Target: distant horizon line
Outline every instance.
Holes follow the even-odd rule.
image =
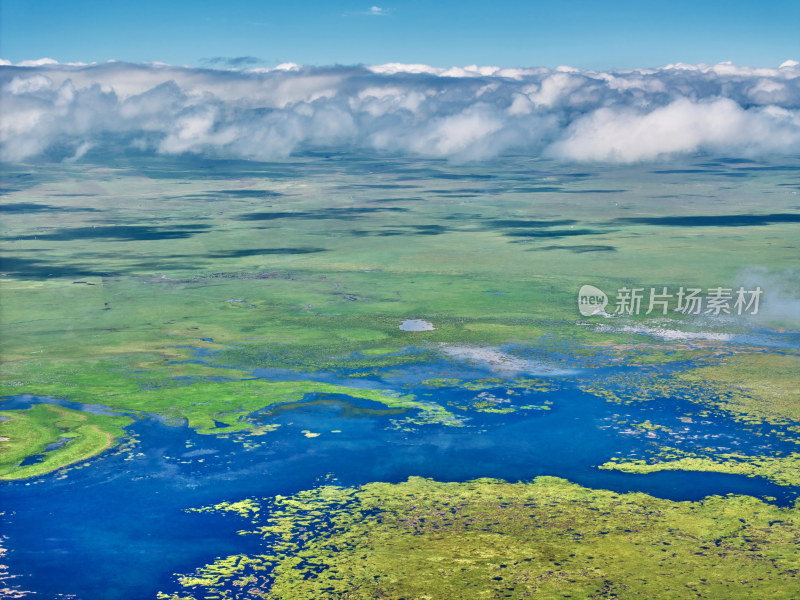
[[[580,68],[565,64],[554,66],[541,65],[513,66],[504,66],[496,64],[477,64],[440,66],[426,63],[394,61],[375,63],[364,62],[352,63],[301,63],[290,61],[279,62],[273,66],[240,66],[242,59],[254,57],[217,57],[200,59],[197,64],[177,64],[157,60],[149,61],[133,61],[121,59],[108,59],[89,62],[79,61],[62,61],[49,57],[21,60],[16,62],[0,57],[0,67],[45,67],[49,66],[72,67],[88,67],[115,64],[138,65],[152,67],[163,67],[217,71],[250,72],[292,71],[306,69],[319,69],[348,67],[357,68],[365,68],[374,72],[393,73],[412,73],[457,76],[457,72],[465,72],[480,76],[490,76],[497,71],[516,71],[532,73],[543,70],[558,72],[593,73],[674,70],[693,70],[712,69],[716,67],[736,67],[757,70],[761,69],[776,70],[792,68],[800,66],[800,61],[788,58],[777,65],[759,65],[739,63],[730,60],[711,62],[690,62],[678,61],[652,66],[598,68]],[[245,63],[249,65],[276,62],[265,60],[256,59]]]

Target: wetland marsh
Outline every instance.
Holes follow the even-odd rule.
[[[762,161],[705,156],[662,165],[577,165],[517,155],[463,165],[437,159],[311,152],[275,162],[199,158],[87,155],[82,164],[4,165],[0,273],[3,398],[0,402],[0,488],[3,549],[0,589],[10,597],[77,598],[86,600],[240,598],[352,598],[576,597],[663,598],[794,597],[800,586],[796,548],[800,538],[800,271],[800,160]],[[677,289],[732,289],[729,312],[676,312]],[[580,315],[578,289],[592,284],[610,296],[606,314]],[[622,289],[643,289],[642,311],[614,312]],[[737,290],[762,290],[758,308],[737,312],[732,304]],[[647,304],[650,289],[672,293],[667,311]]]

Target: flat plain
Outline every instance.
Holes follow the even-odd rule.
[[[0,402],[0,492],[4,499],[4,593],[45,597],[284,598],[620,597],[792,597],[798,587],[800,459],[800,337],[798,257],[800,215],[798,163],[700,157],[652,166],[577,165],[513,156],[477,164],[339,153],[308,153],[280,162],[110,156],[104,163],[4,165],[0,273],[3,398]],[[730,292],[725,311],[705,304],[697,315],[678,312],[679,289]],[[608,294],[606,313],[582,316],[577,290],[591,284]],[[624,289],[641,289],[641,310],[616,311]],[[86,516],[86,506],[106,507],[104,493],[119,499],[112,516]],[[761,291],[758,307],[734,305],[738,290]],[[103,585],[82,562],[86,558],[106,575]],[[669,297],[665,308],[647,302],[657,292]],[[431,324],[418,330],[400,327],[407,319]],[[170,534],[178,522],[199,533]],[[138,502],[154,508],[143,521]]]

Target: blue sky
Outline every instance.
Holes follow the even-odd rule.
[[[311,65],[399,62],[443,66],[476,64],[508,66],[549,66],[568,65],[583,69],[650,67],[676,62],[699,63],[727,61],[749,66],[776,66],[787,59],[800,59],[800,1],[774,0],[770,2],[658,0],[605,2],[598,0],[455,2],[394,1],[338,2],[304,0],[272,1],[228,0],[224,2],[192,1],[3,0],[0,57],[14,62],[45,57],[63,61],[95,62],[112,59],[136,62],[155,61],[194,66],[226,66],[219,58],[254,57],[251,63],[240,61],[239,66],[269,66],[288,61]]]

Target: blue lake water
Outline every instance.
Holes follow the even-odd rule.
[[[401,482],[414,474],[454,482],[489,476],[514,481],[553,474],[587,486],[624,492],[639,491],[674,500],[696,500],[712,494],[743,494],[774,497],[777,504],[788,505],[797,497],[799,489],[777,486],[762,479],[713,473],[671,472],[637,475],[601,470],[595,467],[615,456],[645,456],[643,448],[679,444],[685,449],[713,446],[754,453],[795,450],[791,445],[763,437],[758,427],[745,428],[712,413],[688,423],[680,416],[700,411],[697,405],[669,398],[632,405],[613,404],[579,390],[573,377],[548,378],[554,392],[533,392],[506,386],[485,390],[423,387],[419,382],[430,377],[460,377],[492,374],[478,365],[455,364],[444,359],[401,369],[389,369],[370,378],[348,379],[346,372],[316,374],[315,379],[366,387],[393,388],[416,394],[420,400],[438,402],[463,418],[464,427],[413,423],[414,411],[388,410],[379,404],[338,395],[308,395],[304,402],[271,407],[251,416],[258,423],[280,425],[276,430],[257,437],[244,434],[204,435],[145,416],[129,428],[132,442],[75,467],[30,481],[4,483],[0,488],[2,530],[9,553],[4,559],[19,589],[34,591],[37,598],[79,598],[85,600],[125,600],[153,598],[157,591],[173,592],[177,588],[174,573],[187,573],[219,556],[260,552],[258,537],[235,534],[246,523],[234,515],[187,513],[185,509],[231,500],[293,493],[332,480],[339,485],[357,485],[372,481]],[[466,405],[483,391],[509,401],[497,406],[549,405],[550,410],[520,410],[506,415],[454,408]],[[649,420],[672,428],[673,434],[632,428],[622,423]],[[6,408],[20,408],[54,399],[20,396],[6,401]],[[261,370],[254,376],[299,379],[297,373]],[[80,405],[54,400],[74,409]]]

